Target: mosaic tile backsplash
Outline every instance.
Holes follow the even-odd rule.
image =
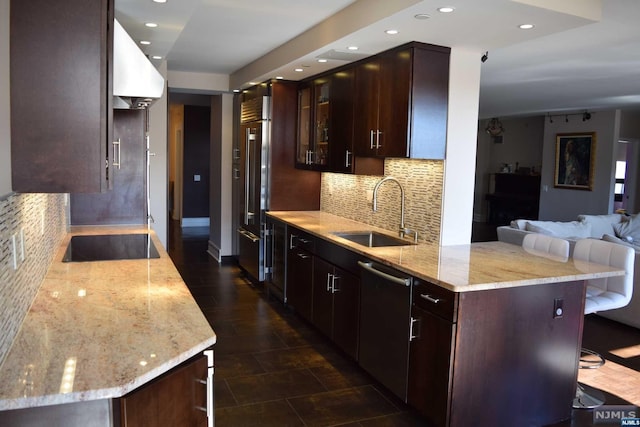
[[[386,182],[379,188],[377,200],[377,212],[373,212],[372,204],[367,200],[375,185],[382,177],[333,173],[322,173],[321,210],[333,214],[396,232],[400,224],[401,202],[399,186],[394,182]],[[385,176],[392,176],[400,181],[405,191],[405,227],[418,231],[420,242],[440,243],[441,217],[444,168],[444,161],[436,160],[385,159]]]
[[[14,194],[0,202],[0,365],[1,365],[44,278],[59,244],[67,231],[68,218],[65,194]],[[13,236],[15,236],[17,270],[14,269]],[[24,261],[20,256],[24,250]]]

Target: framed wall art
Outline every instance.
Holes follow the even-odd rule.
[[[555,170],[554,187],[561,188],[587,190],[591,191],[593,188],[594,177],[596,133],[592,132],[589,133],[567,133],[557,134],[556,139]]]

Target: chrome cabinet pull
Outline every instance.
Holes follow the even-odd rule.
[[[236,180],[240,179],[240,170],[238,168],[234,168],[233,171],[233,178]]]
[[[329,292],[333,293],[332,284],[332,280],[333,274],[329,273],[327,273],[327,279],[326,283],[327,287],[327,292]]]
[[[439,298],[435,298],[427,294],[420,294],[420,297],[426,300],[435,304],[437,304],[443,300]]]
[[[411,316],[410,321],[409,336],[409,340],[410,342],[415,339],[419,337],[419,335],[415,335],[413,332],[415,323],[419,322],[419,319],[416,319],[412,317]]]
[[[351,167],[351,155],[352,153],[348,150],[346,150],[345,157],[345,167]]]
[[[304,244],[311,243],[312,241],[307,239],[301,238],[298,240]]]
[[[238,148],[234,148],[233,151],[233,160],[239,160],[240,158],[240,149]]]
[[[119,170],[121,167],[121,138],[117,138],[119,139],[117,141],[113,141],[113,166],[116,166]]]
[[[370,130],[370,149],[373,150],[375,148],[374,143],[374,129]]]
[[[203,353],[207,358],[208,361],[206,385],[207,389],[206,392],[207,400],[206,398],[207,427],[214,427],[215,422],[214,403],[214,355],[213,350],[205,350]]]
[[[302,259],[306,259],[310,258],[310,255],[308,255],[304,253],[299,253],[296,255]]]
[[[296,247],[294,244],[294,240],[297,239],[298,236],[294,234],[290,234],[290,240],[289,249],[292,249]]]
[[[331,284],[332,291],[330,292],[335,293],[340,291],[340,290],[337,286],[337,282],[340,278],[340,277],[336,275],[332,275],[332,286]]]
[[[378,130],[376,133],[377,133],[376,142],[376,149],[382,148],[381,147],[380,141],[380,137],[383,133],[382,132]]]

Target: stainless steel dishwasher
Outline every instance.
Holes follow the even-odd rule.
[[[408,361],[410,334],[411,289],[412,277],[396,270],[370,261],[365,262],[357,261],[361,268],[361,301],[358,363],[375,378],[405,402],[407,395]]]

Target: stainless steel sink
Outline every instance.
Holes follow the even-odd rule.
[[[413,245],[414,243],[384,234],[373,231],[360,231],[356,232],[337,232],[331,233],[337,236],[358,244],[369,247],[376,247],[399,246]]]

